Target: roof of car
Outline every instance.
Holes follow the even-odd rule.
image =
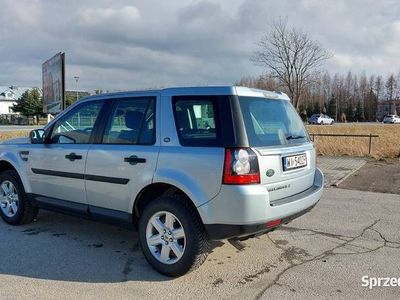
[[[273,91],[269,91],[239,86],[197,86],[193,87],[172,87],[161,89],[138,90],[134,91],[130,91],[118,92],[95,95],[83,98],[82,100],[115,98],[120,97],[139,96],[143,95],[144,96],[159,93],[166,96],[184,95],[233,95],[253,97],[262,97],[276,99],[289,100],[289,97],[285,93]]]
[[[80,103],[95,100],[103,100],[121,98],[138,97],[143,96],[143,97],[160,94],[163,96],[177,96],[179,95],[184,96],[203,95],[201,96],[210,95],[235,95],[249,97],[261,97],[269,99],[273,99],[290,100],[286,94],[282,92],[269,91],[239,86],[197,86],[195,87],[173,87],[161,89],[154,89],[118,92],[101,94],[85,97],[80,99],[63,111],[54,119],[45,126],[47,129],[57,119],[66,113]]]

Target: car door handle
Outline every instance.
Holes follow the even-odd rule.
[[[82,159],[82,155],[78,155],[72,152],[72,153],[65,155],[65,158],[70,160],[71,161],[78,160]]]
[[[144,158],[140,158],[135,155],[131,155],[133,156],[127,157],[124,158],[124,162],[127,162],[132,165],[136,165],[138,163],[145,163],[146,161],[146,159]]]

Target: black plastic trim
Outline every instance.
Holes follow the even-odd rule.
[[[36,206],[42,209],[53,211],[64,214],[69,215],[75,216],[108,224],[120,226],[129,229],[136,229],[134,220],[133,219],[133,215],[126,212],[119,211],[90,205],[71,201],[54,198],[36,194],[27,194]]]
[[[91,181],[97,181],[111,183],[118,184],[122,184],[124,185],[128,183],[130,179],[124,178],[109,177],[103,176],[93,175],[85,174],[84,177],[84,179]]]
[[[22,160],[24,161],[28,161],[28,157],[25,157],[29,155],[29,151],[20,151],[19,153]]]
[[[30,194],[33,198],[34,202],[37,206],[41,208],[64,213],[82,216],[88,214],[89,207],[87,204],[59,199],[41,195],[35,194]]]
[[[130,179],[124,178],[110,177],[95,175],[76,173],[58,171],[41,169],[31,168],[32,172],[36,174],[44,175],[61,177],[77,179],[82,179],[92,181],[96,181],[109,183],[120,184],[124,185],[128,183]]]
[[[113,102],[113,100],[104,100],[103,98],[104,104],[98,118],[98,122],[94,128],[94,131],[93,131],[91,143],[96,144],[101,144],[105,128],[107,124],[108,118],[110,117],[109,114],[112,108]]]
[[[41,175],[46,175],[53,176],[70,178],[77,179],[84,179],[84,174],[67,172],[58,171],[41,169],[33,168],[31,169],[33,173]]]
[[[126,223],[133,223],[133,219],[132,214],[131,214],[124,212],[111,209],[104,208],[90,205],[89,208],[90,217],[98,221],[109,223],[113,223],[115,222],[111,220],[120,221],[122,221]]]
[[[257,224],[251,225],[239,225],[217,224],[204,224],[205,228],[211,240],[220,240],[224,239],[237,238],[242,240],[257,235],[264,234],[273,230],[281,225],[286,224],[310,211],[315,205],[297,213],[282,219],[282,222],[278,226],[270,228],[266,227],[266,223]]]
[[[235,138],[235,142],[231,145],[227,145],[227,147],[249,147],[249,144],[247,134],[243,117],[238,96],[234,95],[230,97],[230,101],[231,111],[233,122],[233,129]]]

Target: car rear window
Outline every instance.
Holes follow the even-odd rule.
[[[286,100],[281,100],[251,97],[239,97],[239,101],[246,129],[247,136],[250,146],[257,147],[299,144],[310,141],[309,137],[302,121],[294,108],[290,102]]]
[[[180,143],[183,146],[211,146],[209,147],[221,146],[221,134],[218,122],[218,106],[216,97],[208,96],[192,96],[188,97],[182,96],[173,97],[173,103],[175,122]]]

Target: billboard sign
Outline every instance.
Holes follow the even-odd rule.
[[[43,95],[43,112],[51,114],[56,114],[60,112],[65,108],[64,104],[65,94],[65,53],[60,52],[42,64]]]

